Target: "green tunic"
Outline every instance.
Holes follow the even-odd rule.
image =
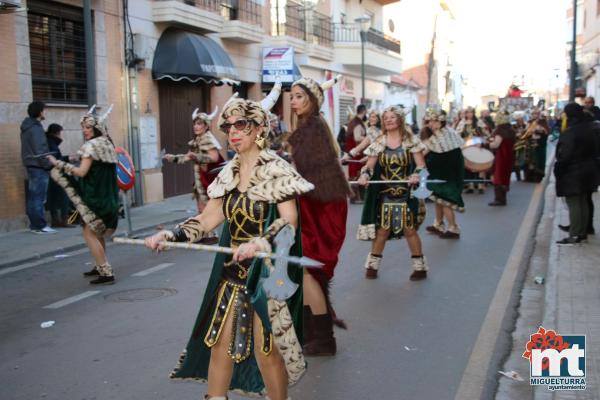
[[[119,191],[117,183],[116,168],[116,164],[93,160],[92,165],[85,177],[79,180],[78,191],[83,201],[104,223],[107,229],[116,229],[118,221],[119,197]]]

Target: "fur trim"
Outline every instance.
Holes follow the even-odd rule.
[[[114,146],[107,137],[101,136],[90,140],[85,142],[77,152],[82,158],[90,157],[95,160],[108,163],[117,163],[117,158]]]
[[[433,194],[428,197],[436,203],[446,207],[449,207],[455,211],[460,212],[462,212],[461,213],[465,211],[465,207],[460,207],[457,205],[446,200],[439,198]]]
[[[424,142],[429,150],[435,153],[445,153],[461,147],[464,143],[463,139],[453,130],[449,128],[444,127],[439,131],[435,132],[429,139]]]
[[[387,145],[387,135],[381,135],[376,141],[372,143],[365,149],[363,153],[368,156],[377,156],[384,151]],[[403,147],[413,153],[417,153],[425,150],[427,148],[416,135],[411,135],[413,136],[408,136],[403,139],[402,146]]]
[[[339,152],[330,131],[324,120],[318,116],[308,118],[289,138],[288,142],[292,147],[292,157],[294,164],[301,175],[315,186],[315,190],[306,196],[310,198],[322,202],[345,200],[351,193],[348,183],[339,161]]]
[[[374,240],[376,235],[376,229],[375,224],[369,224],[367,225],[359,225],[359,227],[357,233],[357,238],[358,240],[369,241]]]
[[[54,167],[50,173],[52,179],[64,189],[67,195],[72,202],[75,208],[79,213],[83,221],[98,235],[103,235],[106,230],[106,227],[103,221],[91,210],[87,206],[71,184],[63,172],[56,167]]]
[[[288,384],[291,385],[297,383],[306,371],[306,362],[298,339],[295,331],[292,318],[286,302],[269,299],[268,306],[269,318],[271,322],[273,341],[284,361],[288,376]]]
[[[256,167],[252,171],[247,194],[248,198],[254,201],[265,201],[271,203],[277,203],[309,192],[314,189],[314,185],[306,180],[295,171],[292,166],[271,150],[265,149],[260,152]],[[223,169],[208,188],[208,194],[210,198],[220,198],[238,186],[239,182],[239,157],[237,154]]]

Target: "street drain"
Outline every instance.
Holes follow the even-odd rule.
[[[111,302],[133,302],[153,300],[171,296],[177,294],[177,290],[172,288],[145,288],[141,289],[135,289],[116,292],[105,296],[104,299]]]

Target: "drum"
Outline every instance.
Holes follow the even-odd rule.
[[[486,149],[474,146],[462,149],[463,156],[466,169],[472,172],[483,172],[488,170],[493,166],[494,156],[492,152]]]

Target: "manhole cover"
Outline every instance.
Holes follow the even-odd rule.
[[[177,294],[177,290],[172,288],[145,288],[141,289],[135,289],[122,291],[113,293],[105,296],[105,300],[112,302],[133,302],[153,300],[165,297],[168,297]]]

